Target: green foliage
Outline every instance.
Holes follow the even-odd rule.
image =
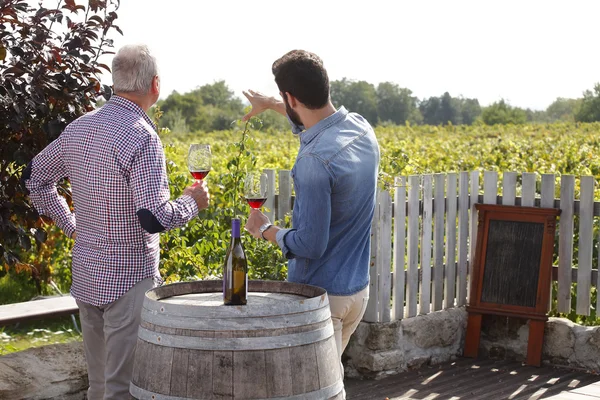
[[[484,123],[488,125],[509,124],[523,124],[527,122],[527,114],[524,110],[510,105],[503,100],[496,102],[489,106],[484,108],[481,116]]]
[[[358,113],[365,118],[373,125],[377,125],[379,121],[378,110],[378,98],[376,89],[373,85],[365,81],[352,81],[344,78],[340,81],[335,81],[331,82],[331,100],[336,107],[345,106],[349,111]]]
[[[228,87],[224,81],[218,81],[212,84],[207,84],[183,95],[176,92],[171,93],[168,97],[157,104],[164,113],[162,124],[170,129],[175,133],[186,133],[190,132],[228,130],[232,121],[238,119],[243,112],[243,105],[241,101]],[[285,117],[269,111],[262,116],[264,129],[276,129],[280,130],[290,127]]]
[[[100,56],[111,53],[112,41],[107,37],[114,30],[121,31],[114,23],[118,6],[118,0],[103,1],[91,0],[85,5],[77,5],[72,1],[56,1],[57,7],[51,10],[24,0],[5,0],[0,3],[0,126],[4,127],[0,140],[0,273],[27,271],[34,277],[38,286],[52,274],[46,259],[32,264],[34,248],[43,253],[47,247],[44,243],[50,237],[45,224],[32,207],[20,185],[20,176],[26,164],[39,152],[60,134],[66,125],[86,112],[93,110],[97,97],[110,94],[110,87],[100,84],[99,74],[109,67],[99,62]],[[60,189],[70,203],[69,187],[65,182]]]
[[[589,122],[600,120],[599,102],[595,99],[599,97],[599,89],[595,89],[596,95],[590,91],[584,92],[584,99],[569,99],[559,98],[545,110],[523,109],[511,106],[503,100],[486,107],[484,113],[477,99],[452,96],[447,92],[438,97],[434,96],[420,100],[408,89],[391,82],[381,82],[377,86],[365,81],[355,81],[344,78],[331,82],[331,100],[336,107],[344,106],[349,110],[361,114],[373,125],[403,125],[408,122],[412,125],[471,125],[481,121],[489,125],[502,124],[547,123],[558,121],[576,121]],[[159,104],[165,113],[162,123],[176,133],[222,130],[229,129],[229,122],[239,117],[243,107],[241,100],[232,93],[224,81],[217,81],[184,94],[174,92]],[[264,130],[269,131],[290,130],[286,118],[270,110],[261,116]]]
[[[588,90],[589,91],[584,92],[584,96],[577,111],[575,115],[575,120],[582,122],[593,122],[600,121],[600,83],[595,85],[593,92]]]
[[[481,113],[481,108],[477,99],[469,99],[460,97],[454,98],[447,92],[439,97],[431,97],[422,101],[419,106],[419,110],[422,115],[424,123],[430,125],[442,125],[449,124],[454,125],[467,124],[471,124],[478,118]]]
[[[230,239],[231,219],[238,216],[243,222],[251,210],[243,200],[243,179],[247,172],[259,169],[258,158],[255,154],[257,139],[261,125],[259,119],[253,118],[247,124],[237,120],[233,130],[209,137],[203,137],[201,141],[210,144],[214,155],[213,168],[207,179],[211,196],[211,205],[185,227],[161,234],[161,249],[160,272],[167,282],[200,279],[216,279],[222,277],[222,266]],[[287,271],[285,260],[278,248],[263,240],[256,240],[249,235],[243,235],[243,242],[249,263],[249,279],[267,279],[278,280],[285,279]],[[187,185],[193,183],[186,166],[185,158],[188,144],[197,139],[190,135],[184,144],[178,141],[165,146],[169,181],[173,197],[179,196]],[[169,135],[165,135],[163,141],[169,141]]]
[[[419,123],[417,104],[417,98],[412,96],[412,92],[408,89],[402,88],[395,84],[390,82],[381,82],[377,88],[377,111],[379,121],[392,123],[397,125],[401,125],[408,121],[412,123]]]
[[[547,117],[549,122],[558,121],[564,121],[573,122],[575,115],[578,111],[581,104],[581,99],[557,98],[546,110]]]

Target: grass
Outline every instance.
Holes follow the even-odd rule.
[[[83,340],[81,334],[76,331],[73,323],[71,317],[62,317],[58,318],[34,321],[5,327],[0,327],[0,355],[4,355],[32,348],[51,344],[66,343]],[[79,318],[76,317],[77,326],[80,327]]]

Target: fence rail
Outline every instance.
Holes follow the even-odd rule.
[[[591,308],[600,309],[600,296],[591,304],[592,287],[600,287],[597,260],[594,265],[594,225],[600,215],[600,202],[594,202],[595,179],[591,176],[583,176],[542,174],[540,181],[535,173],[504,172],[499,187],[499,175],[496,171],[427,174],[396,178],[394,192],[379,191],[372,229],[370,276],[370,297],[364,320],[370,322],[387,322],[443,309],[465,305],[468,297],[468,280],[475,251],[477,228],[476,203],[530,206],[562,209],[557,232],[558,251],[555,257],[557,264],[553,268],[553,280],[558,282],[558,291],[552,294],[560,313],[575,312],[580,315],[590,315]],[[275,195],[275,170],[266,170],[270,180],[269,199],[272,210],[270,216],[280,219],[293,207],[293,201],[289,171],[279,171],[280,195]],[[572,289],[577,284],[577,307],[572,310]],[[577,257],[574,257],[575,237],[578,237]],[[576,181],[579,197],[575,199]]]

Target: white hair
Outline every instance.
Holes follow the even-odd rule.
[[[119,50],[113,59],[112,64],[113,87],[115,92],[146,94],[150,91],[153,79],[158,73],[158,68],[156,59],[151,53],[148,46],[139,44],[141,45],[126,45]]]

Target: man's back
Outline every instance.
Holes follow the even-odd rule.
[[[33,203],[41,214],[50,216],[70,236],[76,229],[77,237],[73,251],[71,294],[78,300],[97,307],[115,301],[138,282],[150,277],[158,277],[159,247],[158,232],[183,225],[197,214],[198,208],[194,199],[186,194],[171,202],[162,146],[150,119],[138,105],[120,96],[113,96],[103,108],[80,118],[68,126],[61,136],[40,153],[32,162],[25,180]],[[71,180],[75,213],[70,213],[63,199],[57,194],[55,183],[64,176]]]
[[[77,216],[78,232],[77,245],[100,253],[110,253],[124,249],[142,251],[157,245],[157,235],[151,235],[144,231],[138,221],[129,179],[132,163],[137,151],[152,135],[156,135],[151,125],[138,113],[131,109],[133,106],[119,99],[115,99],[98,110],[84,116],[72,123],[63,134],[63,159],[68,172],[73,191],[73,198]]]
[[[134,104],[122,98],[116,96],[100,109],[84,116],[70,124],[61,136],[63,161],[72,186],[73,199],[77,220],[77,238],[73,253],[73,277],[72,294],[79,300],[98,305],[109,302],[120,296],[138,281],[153,276],[158,276],[157,265],[159,253],[159,234],[150,234],[143,229],[136,215],[138,206],[131,176],[134,162],[146,143],[156,135],[151,122],[143,111]],[[159,170],[147,172],[159,174]]]
[[[313,284],[326,288],[331,295],[349,295],[364,289],[368,283],[368,272],[370,245],[370,228],[374,210],[379,160],[379,149],[372,127],[360,115],[348,112],[343,108],[300,135],[301,146],[293,171],[296,194],[296,200],[293,220],[294,228],[302,226],[308,218],[302,212],[306,202],[317,202],[323,205],[315,219],[329,222],[327,234],[317,239],[317,247],[324,246],[324,251],[318,251],[309,257],[299,257],[290,261],[289,280]]]

